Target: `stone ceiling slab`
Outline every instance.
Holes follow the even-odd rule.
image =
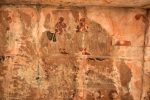
[[[106,6],[121,7],[136,7],[149,8],[150,6],[150,1],[148,0],[85,0],[87,1],[83,0],[1,0],[0,3],[1,4],[39,4],[54,5],[71,6],[92,6],[90,5],[99,6]]]

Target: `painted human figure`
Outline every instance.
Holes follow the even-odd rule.
[[[149,21],[148,17],[144,14],[137,14],[136,16],[135,14],[135,19],[138,20],[142,19],[143,23],[145,23],[146,29],[144,30],[148,30],[149,22]],[[147,34],[148,36],[146,38],[146,46],[150,46],[150,38],[149,34]]]
[[[88,27],[85,21],[85,18],[81,18],[79,21],[79,25],[77,25],[77,29],[76,32],[88,32]]]
[[[62,17],[60,17],[58,22],[56,23],[55,28],[55,33],[58,34],[62,34],[65,30],[66,32],[66,28],[67,26],[65,22],[64,24],[64,18]]]
[[[11,29],[10,28],[11,25],[14,24],[11,16],[7,16],[9,17],[6,17],[6,20],[9,25],[6,27],[6,33],[7,31],[6,36],[8,40],[7,41],[7,46],[8,44],[7,48],[8,46],[7,51],[12,52],[12,49],[14,45],[14,42],[11,42],[15,40],[15,37],[12,36],[13,34]]]
[[[56,36],[57,34],[60,36],[57,36],[61,38],[57,39],[61,42],[59,43],[63,45],[60,46],[63,48],[59,48],[60,53],[64,54],[68,54],[66,51],[65,46],[65,42],[66,40],[64,32],[66,32],[66,28],[67,26],[65,22],[64,24],[64,18],[62,17],[61,16],[55,26],[55,32]]]
[[[86,22],[86,19],[85,18],[81,18],[79,21],[79,23],[76,28],[76,32],[79,33],[77,32],[83,33],[78,35],[81,35],[82,39],[81,38],[82,45],[82,49],[81,47],[82,51],[81,49],[82,52],[82,55],[89,55],[91,54],[87,52],[87,46],[89,45],[84,42],[88,39],[88,26]]]
[[[118,94],[116,90],[111,90],[109,94],[109,99],[112,100],[120,100]]]
[[[143,98],[145,99],[143,100],[150,100],[150,88],[147,92],[147,96]]]

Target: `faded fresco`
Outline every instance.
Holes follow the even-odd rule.
[[[150,17],[146,10],[137,8],[121,8],[95,7],[54,7],[48,6],[42,7],[33,5],[31,6],[24,6],[4,5],[0,7],[0,100],[150,100],[150,74],[149,61],[150,57],[149,48],[150,45],[149,38],[150,31],[149,24]]]

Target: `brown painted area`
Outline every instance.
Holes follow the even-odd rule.
[[[49,1],[29,1],[27,0],[23,3],[28,4],[36,3],[48,4],[52,3],[56,6],[48,6],[42,7],[42,5],[36,6],[37,5],[27,6],[16,5],[10,6],[4,5],[0,7],[0,100],[143,100],[149,97],[150,70],[149,65],[150,65],[149,60],[149,28],[145,28],[149,25],[149,17],[146,13],[146,10],[138,8],[117,8],[86,6],[88,7],[63,7],[65,8],[58,7],[54,4],[64,4],[71,1]],[[115,1],[111,0],[105,0],[103,1],[93,1],[93,4],[99,3],[106,4],[108,3],[118,5],[125,2],[120,0]],[[90,0],[84,1],[77,0],[75,5],[81,4],[86,5],[92,2]],[[150,1],[143,2],[139,0],[136,3],[140,5],[142,3],[144,4]],[[9,1],[5,0],[5,3],[12,3],[17,1]],[[75,3],[73,0],[70,5]],[[130,4],[130,0],[126,2],[128,3]],[[17,3],[22,3],[21,0]],[[144,36],[146,31],[148,33]]]

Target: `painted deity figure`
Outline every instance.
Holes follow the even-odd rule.
[[[79,21],[79,25],[77,25],[77,29],[76,32],[88,32],[88,27],[85,21],[85,18],[81,18]]]
[[[55,34],[61,34],[66,31],[66,27],[67,27],[66,23],[64,23],[64,18],[62,17],[60,17],[58,22],[56,23],[55,28]]]
[[[81,49],[82,55],[89,55],[91,54],[87,52],[87,48],[85,48],[89,45],[84,42],[88,39],[88,26],[86,22],[86,19],[85,18],[81,18],[79,21],[79,23],[76,28],[76,32],[79,33],[79,32],[83,34],[82,35],[81,37],[83,38],[81,39],[82,45]],[[78,34],[80,35],[82,34]]]
[[[55,25],[55,34],[58,35],[58,41],[60,41],[59,44],[60,44],[59,48],[60,46],[59,51],[61,54],[68,54],[66,51],[65,47],[66,43],[65,45],[66,39],[64,31],[65,33],[66,31],[67,26],[65,22],[64,23],[64,18],[62,17],[60,17],[58,21]]]

